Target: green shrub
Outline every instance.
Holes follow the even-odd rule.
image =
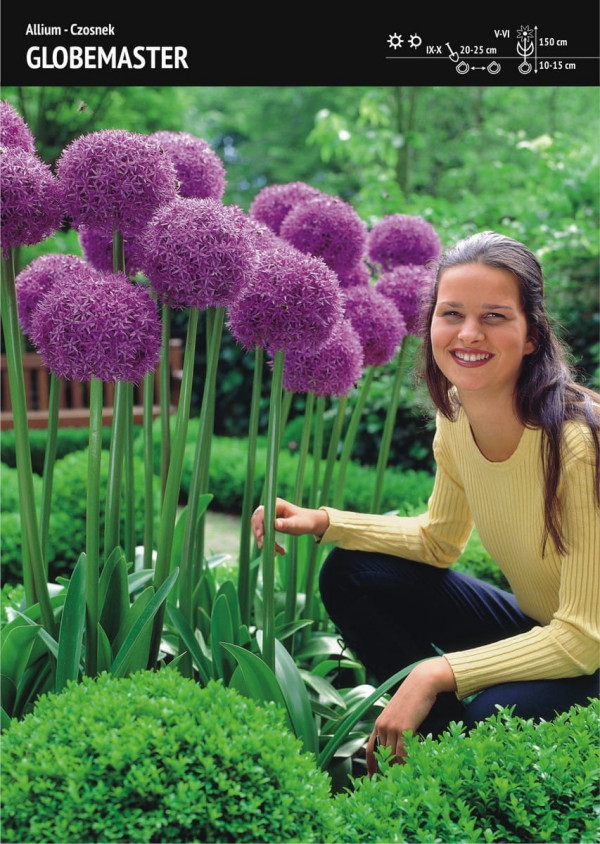
[[[301,751],[301,743],[285,728],[281,711],[269,702],[261,706],[215,681],[203,688],[169,668],[156,672],[140,672],[123,680],[104,673],[95,681],[88,677],[78,684],[71,683],[62,694],[43,695],[32,713],[20,721],[13,721],[2,737],[2,840],[6,842],[44,841],[65,842],[321,842],[339,840],[328,776],[317,768],[313,755]]]
[[[45,550],[51,583],[60,575],[69,576],[75,563],[86,546],[86,514],[87,492],[88,449],[82,449],[56,461],[54,473],[48,546]],[[2,512],[2,564],[4,581],[15,582],[21,579],[21,541],[20,518],[17,513]],[[137,456],[134,460],[134,535],[136,544],[142,544],[144,527],[144,463]],[[102,451],[100,476],[101,502],[105,500],[108,475],[108,451]],[[14,501],[13,491],[17,471],[2,467],[2,482],[7,477],[9,497],[5,500],[3,491],[3,510],[9,501]],[[154,513],[158,519],[160,491],[158,481],[155,485]],[[102,540],[104,532],[104,511],[101,507],[100,518],[100,535]],[[40,478],[34,478],[34,487],[39,490]],[[121,537],[124,530],[124,520],[122,516]]]
[[[22,536],[22,529],[19,508],[18,474],[16,469],[0,462],[0,485],[1,489],[0,504],[0,560],[2,575],[2,582],[7,583],[18,583],[22,578],[21,556]],[[35,474],[33,478],[34,497],[37,505],[39,506],[41,491],[41,479]]]
[[[466,736],[461,724],[452,724],[440,739],[407,737],[407,759],[404,765],[383,765],[381,774],[358,781],[355,791],[335,796],[336,807],[346,823],[340,841],[345,842],[552,842],[597,842],[599,838],[598,802],[600,701],[594,700],[586,707],[577,706],[551,721],[538,723],[513,717],[505,710],[479,724]]]
[[[56,454],[55,459],[60,459],[70,453],[84,449],[89,445],[89,430],[86,426],[79,428],[59,428],[57,433]],[[47,436],[46,429],[34,429],[29,431],[29,437],[33,472],[41,477],[43,473]],[[0,457],[1,461],[12,467],[16,466],[15,434],[13,430],[2,432],[0,443]],[[102,432],[102,439],[103,447],[109,449],[111,433],[111,427],[103,427]]]

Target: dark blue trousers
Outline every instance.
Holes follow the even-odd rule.
[[[524,632],[539,624],[522,612],[512,594],[452,569],[443,569],[383,554],[343,550],[335,547],[327,556],[320,573],[320,591],[327,613],[341,634],[345,643],[366,668],[368,678],[378,684],[411,663],[440,653],[473,648]],[[451,720],[462,720],[468,728],[490,715],[497,714],[496,706],[514,706],[514,714],[522,717],[548,720],[576,704],[586,705],[589,698],[599,695],[599,671],[595,674],[563,679],[502,683],[486,689],[467,701],[459,701],[453,693],[441,694],[420,732],[440,734]]]

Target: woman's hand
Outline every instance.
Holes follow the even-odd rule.
[[[316,538],[321,538],[329,525],[329,518],[325,510],[300,507],[278,497],[276,503],[276,517],[274,523],[275,531],[291,535],[298,535],[313,534]],[[252,531],[259,549],[262,549],[264,541],[264,508],[261,504],[254,512],[251,518]],[[277,553],[284,554],[286,550],[279,544],[275,542],[275,549]]]
[[[416,732],[430,712],[436,700],[438,693],[445,691],[454,691],[456,687],[454,675],[450,665],[444,657],[437,657],[418,664],[405,679],[377,719],[366,748],[367,770],[370,776],[377,772],[378,767],[374,752],[376,745],[388,746],[392,748],[396,762],[402,762],[404,754],[403,731]]]

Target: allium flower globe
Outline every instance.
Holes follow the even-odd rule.
[[[161,130],[153,133],[150,137],[156,140],[164,151],[171,159],[175,167],[181,196],[188,197],[221,199],[225,191],[226,183],[226,174],[223,162],[207,141],[189,133]]]
[[[18,147],[2,147],[0,151],[0,236],[3,255],[7,258],[11,249],[19,246],[37,244],[56,232],[62,223],[64,211],[64,199],[61,185],[48,166],[37,156]]]
[[[144,270],[161,301],[173,309],[223,307],[231,303],[241,288],[249,282],[253,275],[257,251],[253,247],[253,232],[243,212],[236,206],[225,206],[215,199],[180,198],[160,208],[152,218],[143,236]]]
[[[276,234],[280,234],[281,224],[293,207],[302,202],[321,195],[321,191],[306,183],[299,181],[288,183],[269,185],[261,189],[254,198],[249,209],[249,215],[256,220],[265,224]]]
[[[338,272],[339,281],[343,289],[355,286],[366,286],[371,284],[371,274],[364,260],[361,260],[346,271],[342,273]]]
[[[259,252],[255,277],[240,293],[229,309],[228,322],[230,330],[238,343],[248,350],[259,346],[274,354],[280,351],[315,349],[327,340],[334,326],[342,317],[342,294],[336,274],[320,259],[302,253],[286,245],[278,249]]]
[[[396,354],[407,331],[403,316],[391,300],[371,287],[357,286],[344,290],[344,311],[362,341],[365,366],[379,366],[390,362]]]
[[[94,269],[88,265],[84,259],[76,255],[53,253],[48,253],[35,258],[16,276],[15,281],[19,321],[22,330],[25,335],[30,337],[32,316],[42,299],[56,283],[67,282],[74,275],[89,273],[93,275]]]
[[[64,188],[67,212],[76,228],[83,224],[108,234],[118,231],[124,236],[138,234],[160,204],[173,200],[177,194],[175,165],[148,136],[123,130],[107,129],[89,133],[74,140],[62,151],[57,163],[57,174]]]
[[[123,274],[91,272],[83,269],[72,271],[69,281],[54,285],[40,302],[32,317],[32,340],[47,367],[58,377],[86,381],[96,378],[108,382],[121,381],[137,383],[158,365],[161,345],[161,324],[155,302],[145,287],[133,283]]]
[[[78,239],[85,258],[95,269],[106,272],[113,272],[113,239],[111,234],[93,229],[86,225],[82,225],[77,228]],[[123,238],[123,248],[125,259],[125,271],[127,275],[133,276],[142,271],[143,263],[143,250],[139,236],[129,235]]]
[[[361,260],[365,252],[367,236],[366,226],[352,206],[337,197],[322,195],[297,205],[289,212],[281,225],[280,236],[302,252],[322,258],[329,267],[341,275],[348,271]]]
[[[404,317],[408,333],[417,334],[419,330],[420,315],[423,302],[431,290],[434,281],[435,271],[427,265],[408,265],[399,266],[381,275],[375,285],[375,290],[391,299]]]
[[[8,101],[2,100],[0,103],[0,146],[9,147],[18,147],[31,154],[35,154],[35,142],[34,135],[24,119]]]
[[[333,328],[329,338],[317,349],[292,350],[286,354],[283,376],[283,385],[286,390],[297,393],[312,393],[318,397],[341,396],[349,393],[361,377],[364,360],[362,343],[356,331],[348,319],[342,318]]]
[[[441,253],[441,241],[433,226],[422,217],[402,214],[393,214],[385,217],[375,224],[369,233],[367,246],[368,256],[372,262],[384,271],[388,271],[399,265],[406,264],[423,265],[437,260]]]

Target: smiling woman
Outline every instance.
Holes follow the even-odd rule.
[[[598,694],[598,647],[600,608],[599,548],[600,396],[575,383],[544,307],[542,270],[534,254],[523,244],[490,231],[462,240],[440,258],[435,282],[423,314],[423,352],[426,384],[438,412],[434,450],[437,472],[427,512],[415,518],[343,512],[326,506],[316,511],[278,500],[275,526],[285,534],[313,533],[320,542],[335,544],[320,573],[320,587],[324,605],[346,642],[378,682],[417,662],[378,718],[366,748],[369,772],[376,771],[375,742],[391,747],[398,760],[403,758],[403,731],[439,734],[453,719],[470,726],[496,712],[496,706],[513,706],[516,716],[547,719]],[[509,593],[449,568],[460,556],[474,527],[511,586]],[[253,515],[254,533],[260,544],[263,529],[261,509]]]

